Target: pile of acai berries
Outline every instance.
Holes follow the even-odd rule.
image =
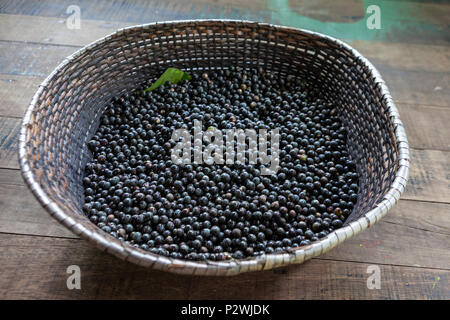
[[[87,146],[94,156],[85,168],[84,186],[85,202],[83,209],[91,221],[104,231],[129,244],[154,253],[174,258],[205,260],[241,259],[247,257],[287,251],[314,242],[341,227],[357,202],[358,186],[358,175],[347,151],[346,133],[335,106],[321,99],[318,92],[308,89],[301,80],[294,78],[283,79],[260,69],[231,69],[191,73],[191,79],[174,84],[169,82],[150,92],[139,90],[113,99],[102,116],[99,128]],[[184,128],[191,131],[194,121],[201,121],[204,130],[215,128],[224,132],[231,128],[279,129],[279,169],[271,175],[261,175],[261,164],[238,163],[230,164],[177,164],[172,161],[171,152],[177,142],[172,139],[173,130]]]

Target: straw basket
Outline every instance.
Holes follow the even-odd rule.
[[[398,200],[406,185],[409,165],[409,153],[407,139],[396,107],[383,80],[371,63],[351,47],[336,39],[309,31],[246,21],[196,20],[147,24],[122,29],[81,49],[64,60],[43,82],[34,96],[23,120],[20,137],[19,157],[23,176],[33,193],[52,216],[76,234],[102,250],[138,265],[181,274],[206,275],[230,275],[300,263],[322,254],[377,222]],[[185,70],[208,70],[230,66],[261,67],[282,77],[293,75],[305,79],[309,86],[319,88],[323,98],[335,104],[348,131],[349,152],[358,167],[360,191],[358,201],[344,226],[313,244],[282,253],[268,254],[243,260],[198,262],[168,258],[150,253],[121,242],[95,226],[82,212],[84,167],[90,156],[86,144],[98,127],[101,115],[111,98],[131,90],[146,80],[159,76],[167,67],[176,67]]]

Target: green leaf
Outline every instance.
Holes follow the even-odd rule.
[[[180,81],[185,80],[189,80],[192,78],[191,77],[188,73],[183,71],[176,68],[168,68],[152,85],[144,90],[145,92],[152,91],[162,85],[169,81],[174,84],[178,83]]]

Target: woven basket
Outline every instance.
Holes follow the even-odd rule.
[[[34,96],[23,120],[20,137],[19,159],[24,179],[40,202],[52,216],[76,234],[115,256],[142,266],[183,274],[208,275],[230,275],[300,263],[326,252],[340,243],[376,223],[398,200],[406,185],[409,165],[409,153],[407,139],[397,110],[385,84],[372,64],[354,49],[340,41],[314,32],[246,21],[196,20],[141,25],[122,29],[79,50],[64,60],[43,82]],[[293,75],[304,78],[310,87],[319,87],[323,98],[334,103],[338,107],[344,125],[348,131],[349,152],[358,167],[360,192],[356,206],[343,227],[314,243],[285,253],[268,254],[243,260],[198,262],[168,258],[150,253],[123,243],[103,231],[89,221],[82,212],[83,194],[82,180],[85,166],[90,156],[86,144],[99,126],[100,117],[111,98],[133,89],[146,80],[159,76],[168,66],[188,70],[208,70],[230,66],[261,67],[283,77]]]

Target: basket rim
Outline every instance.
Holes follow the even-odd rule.
[[[83,47],[64,59],[46,78],[39,86],[30,103],[22,120],[19,138],[19,161],[22,175],[29,188],[49,214],[81,238],[87,240],[101,250],[106,251],[122,259],[142,266],[180,274],[199,275],[214,275],[218,276],[233,275],[251,271],[266,270],[292,264],[299,264],[303,262],[328,251],[344,241],[366,229],[380,220],[393,206],[398,200],[405,189],[408,178],[409,165],[410,159],[407,137],[397,109],[388,89],[380,74],[371,62],[356,50],[341,40],[310,30],[245,20],[225,19],[194,19],[192,20],[180,20],[146,23],[122,28]],[[213,22],[260,25],[286,31],[300,32],[310,36],[315,36],[339,45],[348,50],[367,67],[386,102],[389,113],[389,119],[393,125],[398,151],[397,169],[394,180],[380,202],[372,209],[353,222],[332,232],[325,237],[309,245],[296,248],[288,252],[264,254],[259,256],[239,260],[223,261],[195,261],[170,258],[144,251],[122,242],[99,229],[94,232],[87,229],[82,223],[77,223],[72,217],[74,212],[67,212],[51,199],[38,182],[38,178],[31,169],[26,155],[27,145],[27,128],[30,124],[31,116],[37,101],[43,90],[49,82],[60,70],[77,57],[117,35],[129,30],[146,29],[160,25],[175,25],[196,22],[200,23]],[[85,223],[92,223],[86,219]]]

